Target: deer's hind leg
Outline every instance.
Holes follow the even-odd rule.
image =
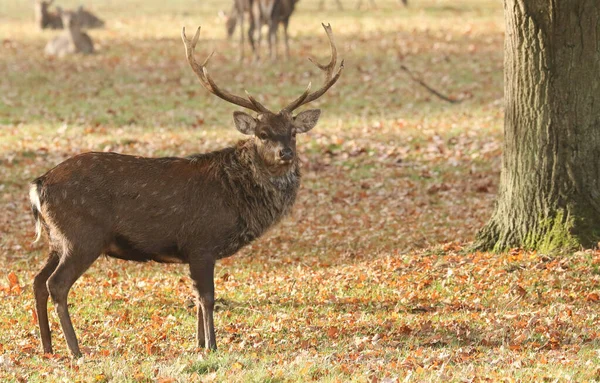
[[[48,316],[48,308],[47,306],[49,295],[48,289],[46,283],[51,274],[54,272],[59,262],[59,252],[51,248],[48,259],[43,267],[35,276],[33,284],[34,295],[36,304],[36,310],[42,345],[44,353],[52,353],[52,344]]]
[[[103,250],[102,243],[92,240],[88,237],[86,241],[81,241],[71,246],[65,246],[66,250],[61,254],[59,263],[54,271],[47,281],[47,285],[49,293],[54,303],[67,344],[74,357],[79,357],[81,354],[76,336],[68,310],[67,302],[67,298],[69,291],[78,278],[83,274],[100,255]]]

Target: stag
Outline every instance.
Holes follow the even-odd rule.
[[[53,353],[47,309],[48,297],[52,298],[70,352],[76,357],[82,355],[68,311],[67,296],[73,284],[101,254],[124,260],[187,264],[197,297],[197,345],[216,350],[213,315],[214,299],[214,269],[216,260],[233,255],[241,248],[260,236],[290,212],[300,184],[300,169],[296,148],[296,134],[305,133],[316,125],[321,113],[319,109],[304,110],[294,116],[292,111],[321,97],[337,82],[343,69],[343,60],[336,70],[337,54],[330,25],[324,25],[331,46],[331,60],[325,65],[315,63],[325,74],[324,84],[312,93],[309,84],[304,93],[277,113],[271,111],[247,93],[247,98],[234,95],[218,86],[208,73],[209,56],[202,65],[196,61],[194,52],[199,38],[200,28],[190,40],[182,29],[182,37],[188,63],[204,88],[221,99],[257,113],[257,118],[238,110],[232,114],[237,130],[250,137],[234,146],[208,153],[194,155],[184,158],[149,158],[111,153],[84,153],[66,160],[32,182],[30,189],[30,198],[36,225],[37,240],[43,235],[49,240],[49,255],[45,264],[35,277],[33,284],[43,352]]]
[[[77,12],[67,11],[63,11],[59,9],[63,25],[65,26],[65,31],[48,42],[45,48],[45,54],[49,56],[55,56],[62,57],[68,54],[78,53],[89,54],[94,52],[93,42],[89,35],[81,30],[80,20]]]

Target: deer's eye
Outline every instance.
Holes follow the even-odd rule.
[[[263,131],[264,132],[260,132],[259,135],[258,135],[261,140],[265,140],[268,139],[268,135],[267,133]]]
[[[297,133],[295,132],[297,131],[292,131],[291,136],[293,137],[291,138],[296,138]]]

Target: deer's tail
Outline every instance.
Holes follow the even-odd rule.
[[[30,186],[29,194],[33,216],[35,221],[35,227],[36,235],[34,243],[38,242],[42,235],[43,219],[41,215],[41,203],[40,196],[42,185],[42,179],[38,178],[31,183]]]

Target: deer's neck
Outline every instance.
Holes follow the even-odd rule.
[[[270,167],[263,161],[253,140],[249,139],[238,144],[238,156],[243,163],[245,168],[250,169],[256,182],[264,187],[271,186],[281,189],[287,188],[290,183],[298,187],[300,175],[299,164],[297,159],[284,167]]]
[[[224,169],[225,180],[223,184],[227,191],[232,196],[231,201],[237,211],[239,231],[231,241],[229,246],[220,256],[227,256],[232,254],[237,250],[260,236],[271,227],[277,223],[290,212],[295,201],[300,182],[300,171],[297,163],[293,163],[285,173],[280,175],[274,175],[262,168],[256,149],[251,142],[241,142],[236,148],[230,165]]]

